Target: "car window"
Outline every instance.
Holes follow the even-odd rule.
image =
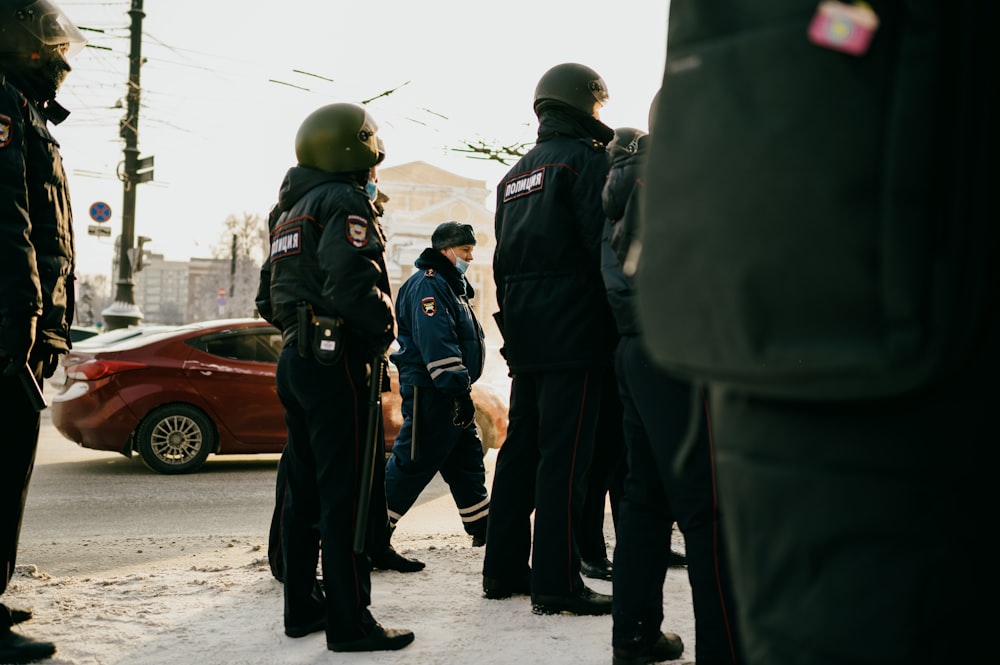
[[[205,352],[220,357],[245,361],[265,362],[276,363],[281,349],[282,341],[280,332],[270,328],[248,330],[229,331],[201,336],[187,341],[188,344]]]
[[[280,354],[283,347],[283,341],[282,334],[277,331],[272,331],[266,334],[262,334],[257,336],[261,343],[263,348],[258,349],[259,356],[264,360],[277,363]]]

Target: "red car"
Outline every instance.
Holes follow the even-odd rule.
[[[52,398],[51,415],[53,424],[62,435],[86,448],[119,452],[128,457],[136,450],[149,468],[165,474],[190,473],[203,466],[209,454],[280,453],[287,439],[283,408],[277,396],[275,378],[277,357],[281,349],[281,333],[259,318],[201,322],[139,336],[105,346],[74,349],[62,361],[66,379],[61,391]],[[484,449],[499,447],[506,435],[507,411],[502,399],[484,387],[474,385],[473,398],[477,408],[476,419]],[[390,451],[402,421],[396,368],[389,362],[391,391],[382,394],[386,452]]]

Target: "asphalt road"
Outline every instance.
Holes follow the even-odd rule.
[[[177,476],[162,475],[148,470],[137,455],[130,459],[118,454],[84,449],[62,437],[43,413],[39,447],[21,532],[18,563],[33,564],[52,575],[70,575],[122,567],[152,565],[159,556],[170,557],[216,547],[220,538],[259,538],[264,547],[274,499],[274,481],[278,455],[212,456],[199,473]]]
[[[197,473],[169,476],[150,471],[136,454],[130,459],[116,453],[88,450],[64,438],[51,424],[47,410],[43,412],[38,452],[23,520],[17,564],[33,565],[52,576],[79,576],[120,569],[154,569],[158,561],[217,551],[221,543],[259,543],[262,558],[266,555],[267,537],[274,501],[277,454],[212,456]],[[418,511],[406,521],[409,530],[457,528],[455,510],[446,485],[438,475],[421,495],[416,505],[429,504],[424,511]],[[494,455],[487,456],[488,479],[490,484]],[[424,521],[416,513],[426,514]]]

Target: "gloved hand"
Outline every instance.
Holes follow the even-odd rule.
[[[53,353],[48,353],[42,357],[42,374],[45,379],[51,378],[54,374],[56,369],[59,365],[61,355]]]
[[[35,340],[36,317],[29,315],[15,315],[5,315],[0,322],[0,366],[3,370],[3,374],[8,377],[14,377],[26,364]]]
[[[395,338],[392,334],[384,334],[379,336],[370,336],[366,337],[366,355],[370,357],[379,357],[386,358],[388,350]]]
[[[453,424],[464,429],[469,427],[475,422],[475,407],[470,393],[455,399],[453,417]]]

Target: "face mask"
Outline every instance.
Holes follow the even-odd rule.
[[[454,251],[452,251],[453,256],[455,259],[455,265],[456,269],[460,274],[464,275],[469,267],[470,263],[462,259],[456,255]]]
[[[369,180],[365,186],[365,191],[371,201],[374,202],[377,197],[377,186],[375,180]]]

